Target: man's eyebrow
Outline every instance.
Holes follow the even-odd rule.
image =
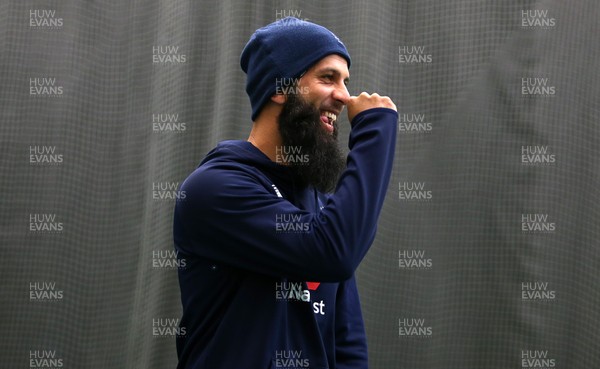
[[[339,75],[341,75],[340,71],[334,68],[330,67],[325,67],[316,71],[316,74],[322,74],[327,72]],[[349,77],[347,77],[344,79],[344,83],[347,84],[350,82]]]

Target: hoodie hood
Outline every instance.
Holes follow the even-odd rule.
[[[266,175],[279,186],[286,188],[293,188],[293,182],[292,171],[287,167],[281,164],[274,162],[250,142],[243,140],[227,140],[221,142],[213,149],[209,152],[199,165],[226,165],[231,164],[237,167],[241,164],[254,168]]]

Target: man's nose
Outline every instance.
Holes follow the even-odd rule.
[[[341,85],[333,91],[332,97],[336,100],[339,101],[345,105],[347,104],[350,98],[350,95],[345,85]]]

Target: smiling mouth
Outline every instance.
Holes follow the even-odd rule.
[[[332,112],[328,111],[322,111],[320,116],[321,120],[324,125],[325,129],[330,133],[333,133],[334,129],[334,123],[337,119],[337,115]]]

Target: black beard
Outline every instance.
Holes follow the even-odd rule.
[[[292,171],[295,183],[301,187],[311,186],[323,193],[329,193],[334,191],[340,176],[346,165],[346,159],[339,147],[337,140],[338,133],[337,126],[334,121],[334,130],[331,134],[326,130],[320,118],[320,111],[316,107],[295,94],[288,94],[287,99],[278,118],[279,128],[283,147],[278,149],[281,156]]]

